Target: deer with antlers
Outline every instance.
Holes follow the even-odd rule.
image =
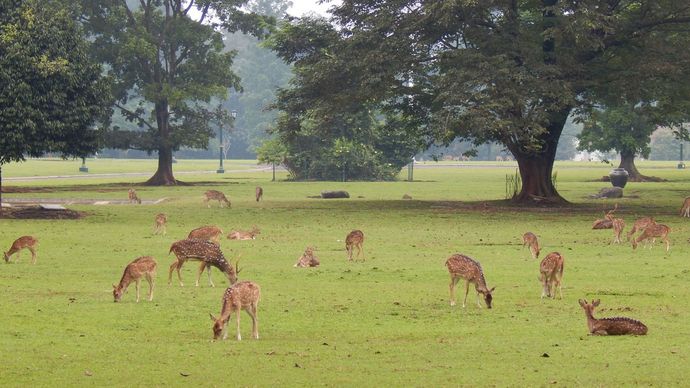
[[[633,249],[637,249],[636,248],[639,242],[644,241],[645,248],[651,239],[650,249],[655,243],[657,238],[659,238],[666,243],[666,252],[668,252],[670,248],[670,242],[668,236],[671,230],[668,226],[661,224],[656,223],[645,228],[641,234],[635,239],[632,242]]]
[[[352,230],[346,237],[345,243],[349,261],[353,261],[353,254],[354,248],[357,248],[357,257],[358,259],[361,253],[362,256],[363,261],[364,259],[363,245],[364,239],[364,233],[360,230]]]
[[[463,308],[466,308],[466,302],[470,283],[474,284],[477,292],[477,305],[481,308],[479,299],[479,295],[483,295],[487,308],[492,309],[492,293],[495,289],[495,287],[488,289],[480,263],[465,255],[459,254],[454,254],[448,258],[445,264],[449,272],[451,278],[450,287],[450,305],[453,306],[456,304],[455,299],[455,286],[461,278],[466,280],[466,291],[463,303]]]
[[[256,236],[260,234],[260,230],[255,224],[250,231],[236,230],[231,231],[227,236],[227,239],[234,240],[251,240],[256,239]]]
[[[630,230],[626,233],[626,237],[627,241],[630,241],[632,236],[636,233],[640,231],[644,231],[648,227],[656,223],[652,217],[643,217],[634,221],[634,222]]]
[[[210,207],[209,201],[214,200],[218,201],[221,209],[225,203],[229,209],[231,207],[231,203],[222,192],[215,190],[209,190],[204,193],[204,205],[205,203],[209,209]]]
[[[579,303],[586,315],[588,328],[590,334],[595,335],[646,335],[648,330],[647,326],[640,321],[625,317],[616,317],[597,319],[593,317],[594,308],[600,305],[600,299],[594,300],[590,303],[585,300],[580,299]]]
[[[686,197],[680,210],[680,215],[683,217],[690,217],[690,197]]]
[[[195,229],[191,231],[188,235],[187,239],[195,239],[206,240],[214,243],[218,245],[220,244],[220,240],[223,235],[222,229],[217,226],[209,225],[211,226],[203,226]]]
[[[28,236],[22,236],[15,240],[12,244],[10,250],[4,253],[4,259],[6,263],[9,263],[12,255],[16,253],[17,257],[16,261],[18,261],[20,257],[20,251],[24,249],[28,249],[32,255],[32,264],[36,264],[37,256],[36,248],[37,250],[38,241],[35,237],[27,235]]]
[[[258,186],[255,189],[255,194],[256,202],[259,202],[262,198],[263,194],[263,190],[262,187]]]
[[[238,267],[238,259],[234,268],[228,263],[218,245],[205,240],[193,239],[185,239],[172,243],[169,253],[175,253],[176,259],[169,267],[169,274],[168,285],[172,280],[172,274],[173,270],[177,271],[180,286],[184,286],[179,271],[186,260],[196,260],[201,262],[196,279],[196,286],[199,286],[199,280],[202,272],[207,269],[209,282],[212,287],[216,287],[211,278],[211,267],[215,267],[225,274],[231,284],[237,283],[237,275],[240,271]]]
[[[613,243],[619,244],[622,242],[621,238],[625,225],[625,223],[623,219],[619,218],[612,218],[611,220],[614,232],[614,238]]]
[[[564,258],[559,252],[551,252],[540,262],[540,281],[542,282],[543,288],[541,298],[548,297],[555,299],[555,290],[558,288],[560,299],[562,299],[562,291],[561,284],[564,268]]]
[[[128,191],[128,195],[129,203],[135,203],[141,204],[141,202],[142,202],[135,189],[131,188]]]
[[[260,299],[260,287],[256,283],[249,281],[241,281],[226,289],[223,298],[221,313],[217,318],[210,314],[210,318],[214,322],[212,328],[215,340],[222,338],[224,341],[227,337],[227,328],[230,317],[234,312],[236,315],[236,337],[239,342],[241,340],[240,323],[240,311],[244,310],[249,314],[252,319],[252,338],[259,339],[258,326],[258,303]]]
[[[523,247],[527,246],[531,253],[533,259],[537,259],[540,253],[540,249],[537,237],[534,233],[530,232],[526,232],[523,236]]]
[[[162,213],[160,213],[155,216],[153,233],[154,235],[159,234],[165,235],[166,234],[167,218],[166,214]]]
[[[320,263],[317,256],[314,254],[315,248],[313,247],[307,247],[305,251],[299,258],[297,262],[294,266],[295,267],[303,268],[308,267],[319,267]]]
[[[142,277],[149,283],[149,295],[148,300],[151,301],[153,300],[154,281],[157,267],[157,262],[152,256],[144,256],[136,259],[127,265],[120,281],[118,285],[113,284],[113,290],[114,302],[119,302],[129,286],[132,282],[135,282],[136,288],[136,302],[138,303],[140,299],[140,285]]]

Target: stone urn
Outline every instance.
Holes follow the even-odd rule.
[[[609,176],[611,183],[614,187],[624,188],[628,180],[629,173],[623,168],[615,168],[610,171]]]

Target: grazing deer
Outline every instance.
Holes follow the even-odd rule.
[[[646,247],[649,240],[651,240],[650,249],[652,245],[653,246],[656,241],[656,238],[659,238],[666,243],[666,251],[668,252],[670,248],[670,242],[668,238],[668,234],[670,233],[670,227],[660,224],[656,223],[645,228],[641,234],[635,239],[632,242],[633,249],[637,249],[636,248],[639,242],[645,241],[644,246]]]
[[[613,243],[621,244],[621,236],[625,226],[625,223],[623,219],[619,218],[612,218],[611,220],[614,232],[614,238]]]
[[[530,232],[526,232],[523,236],[523,247],[526,246],[528,247],[531,253],[533,259],[537,259],[539,255],[540,251],[540,247],[539,246],[537,237],[534,233]]]
[[[188,235],[187,239],[195,239],[206,240],[214,243],[218,245],[220,244],[220,240],[223,234],[223,230],[216,226],[202,226],[191,231]]]
[[[592,335],[647,335],[648,328],[642,322],[626,317],[617,317],[597,319],[593,316],[594,308],[600,305],[600,299],[594,300],[590,303],[585,300],[580,299],[579,303],[584,310],[587,318],[587,323],[589,331]]]
[[[363,245],[364,239],[364,233],[360,230],[352,230],[347,236],[345,241],[347,254],[348,254],[348,260],[350,261],[354,260],[352,259],[354,248],[357,248],[357,258],[361,253],[363,261],[364,259]]]
[[[17,262],[20,257],[20,251],[26,248],[31,252],[32,256],[32,264],[36,264],[37,255],[36,250],[38,241],[35,237],[31,236],[21,236],[13,242],[9,251],[4,252],[4,259],[6,263],[9,263],[12,255],[16,253],[17,255]]]
[[[690,217],[690,197],[686,197],[680,210],[680,215],[683,217]]]
[[[651,217],[645,217],[635,220],[630,230],[626,234],[627,241],[630,241],[631,237],[638,231],[642,231],[651,225],[656,224],[655,220]]]
[[[320,264],[318,258],[314,253],[315,247],[307,247],[304,253],[300,257],[294,267],[298,267],[302,268],[309,267],[318,267]]]
[[[257,186],[255,190],[256,203],[257,202],[259,202],[262,198],[263,194],[263,190],[262,187]]]
[[[164,213],[160,213],[155,216],[155,221],[154,225],[153,234],[161,234],[165,235],[166,233],[167,217]]]
[[[561,283],[564,267],[564,258],[559,252],[551,252],[541,261],[540,266],[540,278],[539,278],[543,285],[543,289],[541,297],[542,299],[546,296],[555,299],[555,289],[558,288],[560,299],[562,299],[562,294]]]
[[[234,230],[227,235],[227,239],[234,240],[252,240],[257,238],[255,237],[261,233],[259,229],[255,224],[250,231]]]
[[[230,208],[231,207],[231,203],[230,202],[222,192],[215,190],[209,190],[204,193],[204,203],[210,208],[209,200],[215,200],[219,201],[220,207],[222,208],[224,203],[225,204]]]
[[[199,287],[199,279],[204,269],[207,269],[209,282],[212,287],[216,287],[211,278],[211,266],[215,267],[225,274],[231,284],[237,283],[237,275],[240,271],[238,267],[233,268],[224,257],[224,256],[218,245],[205,240],[193,239],[185,239],[172,243],[169,253],[175,253],[176,259],[169,267],[169,276],[168,285],[172,280],[172,274],[173,270],[177,271],[178,278],[181,286],[183,286],[180,270],[185,261],[190,260],[196,260],[201,261],[196,280],[196,286]]]
[[[252,338],[259,339],[257,309],[260,298],[260,287],[256,283],[249,281],[241,281],[226,289],[223,298],[222,308],[220,316],[217,318],[210,314],[211,319],[214,323],[212,328],[215,340],[222,338],[224,341],[227,337],[227,326],[232,313],[236,313],[236,322],[237,328],[236,332],[237,340],[241,341],[240,322],[240,310],[244,310],[249,314],[252,319]]]
[[[454,254],[448,258],[445,264],[451,276],[450,289],[450,305],[455,306],[455,287],[460,278],[465,279],[466,283],[466,291],[463,303],[463,308],[465,308],[470,283],[473,283],[477,292],[477,303],[480,308],[479,295],[483,295],[486,305],[490,310],[492,307],[492,293],[496,287],[488,289],[481,265],[476,261],[469,257],[461,254]]]
[[[132,188],[131,187],[128,191],[128,195],[129,203],[133,203],[135,202],[139,204],[142,202],[140,198],[137,194],[136,190]]]
[[[149,256],[144,256],[136,259],[127,265],[120,281],[118,285],[113,284],[113,290],[114,302],[119,302],[130,284],[134,281],[136,286],[136,302],[138,303],[140,299],[140,285],[142,277],[146,279],[149,284],[149,301],[153,300],[154,281],[156,273],[157,263],[153,257]]]

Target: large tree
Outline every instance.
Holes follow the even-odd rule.
[[[564,202],[551,181],[556,148],[570,111],[588,107],[613,95],[632,101],[651,101],[675,88],[688,76],[688,50],[676,50],[687,42],[690,9],[685,2],[640,0],[590,0],[572,1],[556,0],[416,1],[344,0],[334,11],[335,28],[327,29],[316,19],[303,19],[291,22],[276,49],[284,59],[296,63],[309,63],[314,71],[298,76],[295,95],[303,98],[302,109],[288,111],[292,118],[287,124],[300,125],[299,118],[317,120],[317,126],[351,105],[350,101],[367,101],[360,106],[365,109],[375,103],[396,111],[418,126],[417,130],[445,143],[457,138],[473,140],[478,145],[492,140],[502,143],[517,159],[523,186],[515,199],[519,202]],[[332,35],[339,37],[337,45],[323,46],[324,36],[333,41]],[[347,63],[347,72],[332,63]],[[328,84],[329,78],[338,80],[337,84]],[[332,86],[315,90],[314,85]]]

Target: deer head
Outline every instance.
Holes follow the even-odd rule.
[[[124,292],[123,288],[120,287],[113,284],[113,290],[114,302],[119,302],[121,299],[124,293]]]
[[[209,314],[211,319],[214,323],[212,327],[212,329],[214,336],[214,340],[217,340],[222,338],[224,334],[224,330],[226,326],[226,322],[220,319],[215,317],[211,313]]]
[[[587,300],[580,299],[578,302],[588,315],[592,315],[595,307],[599,306],[600,302],[600,299],[594,300],[590,303],[587,302]]]
[[[3,252],[5,262],[8,263],[9,261],[9,257],[7,253],[8,252]]]
[[[489,290],[484,291],[480,291],[484,297],[484,299],[488,309],[491,309],[492,307],[492,298],[493,300],[492,293],[496,287],[494,287]]]

